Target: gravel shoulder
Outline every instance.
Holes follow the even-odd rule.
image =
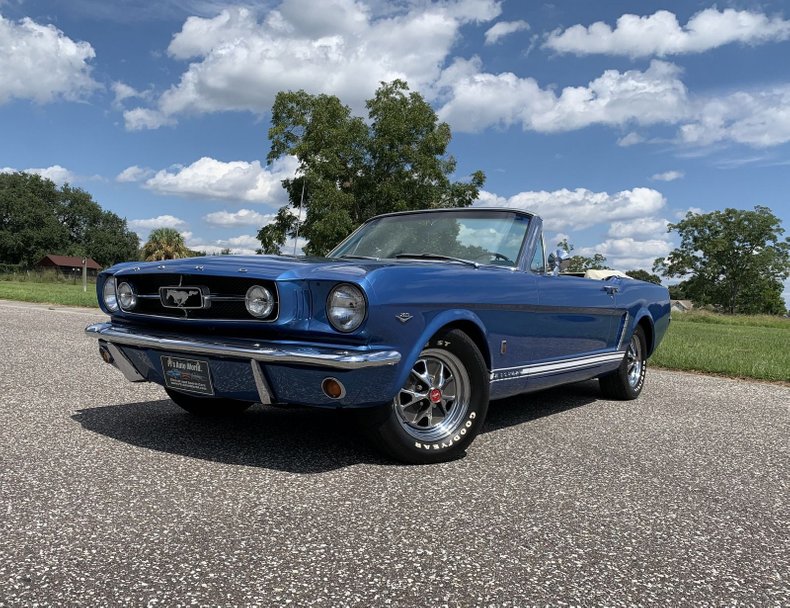
[[[94,340],[83,336],[84,325],[104,319],[98,311],[0,301],[0,339],[5,351],[0,366],[0,607],[82,605],[271,605],[330,606],[719,605],[789,605],[790,594],[790,387],[650,369],[645,393],[635,403],[600,400],[595,381],[493,403],[486,427],[463,460],[429,467],[409,467],[388,463],[356,436],[346,412],[256,406],[235,420],[194,420],[173,405],[159,386],[127,383],[120,373],[100,361]]]

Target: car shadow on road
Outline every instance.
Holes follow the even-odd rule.
[[[270,407],[257,406],[238,416],[227,418],[198,418],[186,413],[167,399],[144,402],[102,406],[79,410],[72,418],[88,430],[133,445],[158,451],[223,463],[266,468],[296,473],[319,473],[361,463],[389,465],[393,464],[360,436],[353,411],[328,410],[298,406]],[[588,382],[492,402],[483,433],[491,432],[592,403],[598,398],[597,385]]]
[[[587,405],[602,398],[597,380],[590,380],[533,393],[523,394],[512,397],[491,402],[483,433],[493,432],[508,427],[524,423]]]

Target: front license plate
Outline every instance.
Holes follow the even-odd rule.
[[[162,369],[166,386],[175,390],[206,395],[214,395],[210,374],[208,361],[189,359],[161,355]]]

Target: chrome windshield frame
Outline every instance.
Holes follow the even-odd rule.
[[[499,207],[471,207],[469,208],[448,208],[408,211],[378,215],[366,221],[344,239],[325,256],[329,258],[343,259],[342,255],[338,257],[337,252],[341,250],[363,230],[370,224],[386,218],[427,214],[442,214],[446,213],[478,215],[489,215],[505,214],[522,216],[527,218],[529,222],[520,246],[514,266],[481,262],[479,266],[490,266],[508,269],[519,269],[522,265],[528,238],[531,232],[533,220],[536,216],[532,213],[518,209]],[[382,257],[373,259],[388,260],[395,260],[395,258]]]

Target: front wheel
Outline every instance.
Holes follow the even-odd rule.
[[[414,364],[404,385],[391,403],[362,412],[367,430],[374,442],[395,459],[412,464],[425,464],[449,461],[461,456],[482,427],[487,413],[489,396],[489,382],[487,366],[477,346],[466,334],[459,330],[451,330],[435,337],[427,344]]]
[[[641,326],[637,326],[632,336],[622,362],[618,370],[610,374],[598,378],[602,394],[606,397],[621,400],[632,400],[637,398],[644,387],[647,365],[647,352],[645,334]]]
[[[207,417],[210,416],[226,416],[238,414],[248,409],[254,403],[250,402],[210,397],[201,397],[178,392],[165,387],[166,393],[173,402],[183,409],[194,415]]]

